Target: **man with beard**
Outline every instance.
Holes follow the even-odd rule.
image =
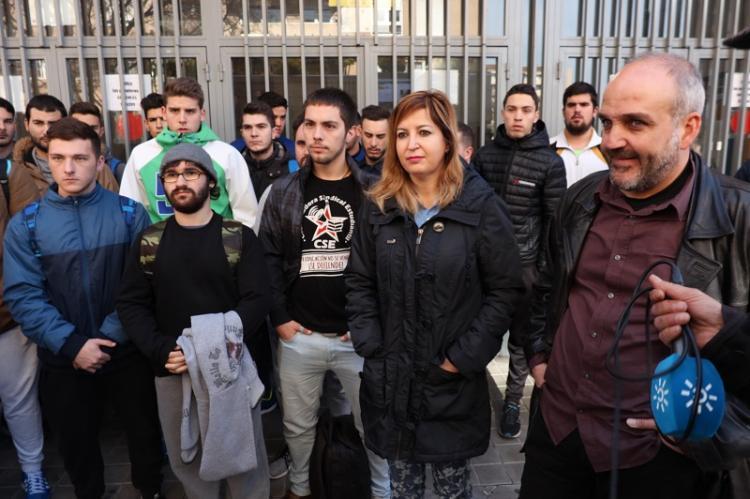
[[[526,349],[535,385],[541,389],[539,409],[532,417],[525,446],[526,456],[520,498],[552,497],[557,498],[606,497],[613,468],[619,469],[619,498],[707,498],[719,475],[703,472],[694,461],[664,443],[657,432],[638,422],[651,417],[648,382],[619,382],[620,398],[615,402],[615,379],[605,368],[605,359],[613,341],[615,325],[643,273],[654,261],[666,259],[677,263],[686,284],[701,289],[720,302],[747,311],[750,274],[750,193],[744,183],[714,172],[691,147],[700,132],[705,96],[701,75],[690,62],[673,54],[647,53],[632,59],[608,85],[599,111],[603,131],[601,147],[610,170],[593,174],[569,188],[560,205],[550,236],[550,267],[537,280]],[[618,361],[628,376],[647,374],[643,370],[671,353],[660,341],[656,330],[645,321],[646,299],[636,302],[624,331]],[[617,403],[621,411],[617,464],[612,463],[613,414]],[[659,278],[671,280],[670,267],[663,265],[652,270]],[[651,327],[649,340],[644,330]]]
[[[289,499],[297,499],[310,496],[309,466],[325,373],[330,369],[338,377],[351,403],[356,427],[363,437],[359,399],[360,376],[364,360],[355,353],[349,337],[345,306],[346,302],[343,273],[347,264],[358,212],[365,190],[376,179],[362,171],[346,153],[346,140],[351,137],[356,108],[350,96],[340,89],[324,88],[311,93],[304,105],[304,134],[309,153],[308,166],[273,183],[261,223],[260,234],[270,272],[273,301],[270,318],[279,338],[278,359],[284,417],[284,431],[291,458]],[[368,450],[372,496],[378,498],[391,497],[387,462]]]
[[[107,190],[96,183],[97,171],[106,169],[98,135],[90,126],[72,118],[63,118],[50,126],[44,135],[49,144],[48,159],[54,182],[39,202],[28,205],[10,221],[6,232],[4,254],[4,298],[24,334],[36,344],[40,367],[39,390],[43,414],[55,435],[65,469],[79,498],[101,498],[105,491],[104,468],[99,440],[99,433],[106,400],[111,400],[124,428],[130,461],[132,482],[143,498],[160,498],[162,454],[152,372],[147,361],[126,338],[115,310],[115,300],[127,254],[136,233],[150,225],[143,206]]]
[[[256,197],[259,201],[265,192],[275,180],[289,172],[288,163],[290,159],[289,153],[281,143],[273,139],[273,121],[274,115],[272,109],[265,103],[261,101],[248,103],[243,110],[241,128],[240,132],[246,147],[241,151],[244,158],[247,163]]]
[[[63,103],[53,96],[45,94],[33,96],[27,104],[25,112],[25,125],[29,136],[18,140],[13,151],[13,157],[14,167],[25,167],[35,182],[39,191],[39,195],[43,196],[47,189],[54,181],[49,165],[47,156],[49,141],[46,134],[51,125],[67,116],[67,112]],[[110,191],[118,192],[118,183],[109,169],[100,169],[96,176],[97,182]]]
[[[364,164],[361,165],[364,170],[379,177],[381,175],[384,156],[388,145],[388,136],[390,112],[381,106],[371,105],[366,107],[362,111],[362,144],[365,150],[365,155]]]
[[[7,100],[0,97],[0,163],[6,163],[11,158],[15,136],[15,107]]]
[[[572,84],[563,93],[563,113],[565,128],[561,133],[550,139],[551,145],[564,160],[568,187],[579,180],[594,172],[607,169],[607,164],[600,150],[599,146],[601,139],[593,127],[593,123],[598,114],[598,96],[594,87],[585,82],[580,81]]]
[[[504,124],[499,126],[493,142],[480,148],[474,156],[473,163],[476,169],[495,190],[508,207],[521,257],[526,294],[518,304],[509,333],[508,348],[510,356],[506,390],[502,411],[495,411],[499,416],[498,432],[502,438],[510,439],[518,437],[521,431],[520,414],[520,404],[526,379],[529,373],[523,350],[525,330],[528,318],[527,304],[530,298],[531,287],[546,264],[546,237],[558,203],[565,190],[565,169],[562,161],[550,147],[545,124],[539,118],[539,99],[534,88],[527,84],[519,84],[512,87],[504,97],[502,113]]]
[[[183,392],[181,375],[187,371],[186,357],[176,341],[185,328],[191,328],[191,317],[204,314],[236,312],[241,320],[244,344],[250,345],[257,340],[257,333],[265,334],[264,325],[270,302],[267,272],[260,243],[251,230],[212,211],[210,201],[219,195],[217,172],[208,153],[198,145],[183,143],[173,147],[163,157],[159,173],[175,215],[154,225],[140,235],[138,244],[132,247],[124,273],[117,308],[125,330],[136,346],[150,361],[154,370],[159,416],[171,467],[189,499],[219,499],[221,480],[208,481],[200,478],[202,451],[187,463],[181,456],[181,426],[183,407]],[[250,401],[252,408],[252,427],[237,429],[228,423],[225,431],[253,431],[257,468],[226,478],[226,486],[232,498],[265,499],[269,497],[270,488],[259,401]],[[226,414],[227,422],[236,421],[231,414]]]

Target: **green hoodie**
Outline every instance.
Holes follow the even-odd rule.
[[[163,157],[173,146],[184,142],[198,145],[204,148],[208,143],[221,140],[204,122],[198,132],[190,133],[179,133],[171,131],[165,127],[155,140],[162,147],[161,151],[140,169],[139,174],[146,191],[147,197],[149,201],[148,212],[151,219],[154,223],[167,218],[173,214],[173,209],[169,204],[161,181],[153,182],[152,179],[158,178]],[[224,167],[211,158],[217,175],[219,194],[218,199],[211,199],[211,209],[225,218],[232,219],[232,212],[226,187],[226,177]]]

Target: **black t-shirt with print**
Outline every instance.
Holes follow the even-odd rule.
[[[352,175],[336,181],[323,180],[311,174],[305,189],[302,223],[302,250],[300,274],[291,289],[289,308],[291,316],[304,327],[318,332],[344,334],[348,329],[345,311],[346,300],[343,273],[349,258],[352,237],[361,200],[360,188]]]

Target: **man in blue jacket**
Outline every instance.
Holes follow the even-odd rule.
[[[64,118],[50,127],[48,157],[54,182],[39,203],[32,203],[11,219],[6,234],[4,253],[5,299],[14,318],[28,337],[37,344],[40,363],[39,391],[45,416],[57,438],[60,453],[78,498],[100,498],[105,490],[102,458],[98,438],[103,402],[111,397],[125,429],[132,466],[132,482],[145,498],[160,497],[162,456],[152,372],[146,359],[127,341],[115,311],[115,300],[126,255],[133,238],[150,223],[145,210],[135,202],[106,190],[95,182],[97,174],[104,166],[100,138],[91,127],[72,118]]]

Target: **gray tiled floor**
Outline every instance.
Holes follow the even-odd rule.
[[[511,440],[502,439],[497,434],[493,425],[492,435],[488,451],[483,455],[472,460],[473,498],[511,499],[517,497],[523,463],[523,457],[520,450],[526,431],[528,416],[528,403],[531,387],[530,379],[526,387],[526,395],[523,400],[521,417],[523,429],[519,438]],[[109,499],[139,499],[138,493],[129,482],[129,468],[127,450],[123,437],[116,428],[109,428],[103,434],[103,456],[106,464],[105,475],[107,486],[105,497]],[[23,497],[19,487],[20,473],[16,460],[15,451],[9,438],[2,436],[0,440],[0,499],[14,499]],[[69,480],[62,467],[61,459],[55,450],[53,442],[48,442],[46,449],[45,469],[56,499],[71,499],[75,497]],[[494,407],[500,402],[507,373],[507,356],[500,355],[487,367],[496,385],[490,388]],[[169,499],[183,499],[184,495],[180,485],[165,466],[165,491]],[[272,499],[280,498],[285,494],[286,479],[272,481]],[[434,495],[428,491],[427,498],[434,499]]]

